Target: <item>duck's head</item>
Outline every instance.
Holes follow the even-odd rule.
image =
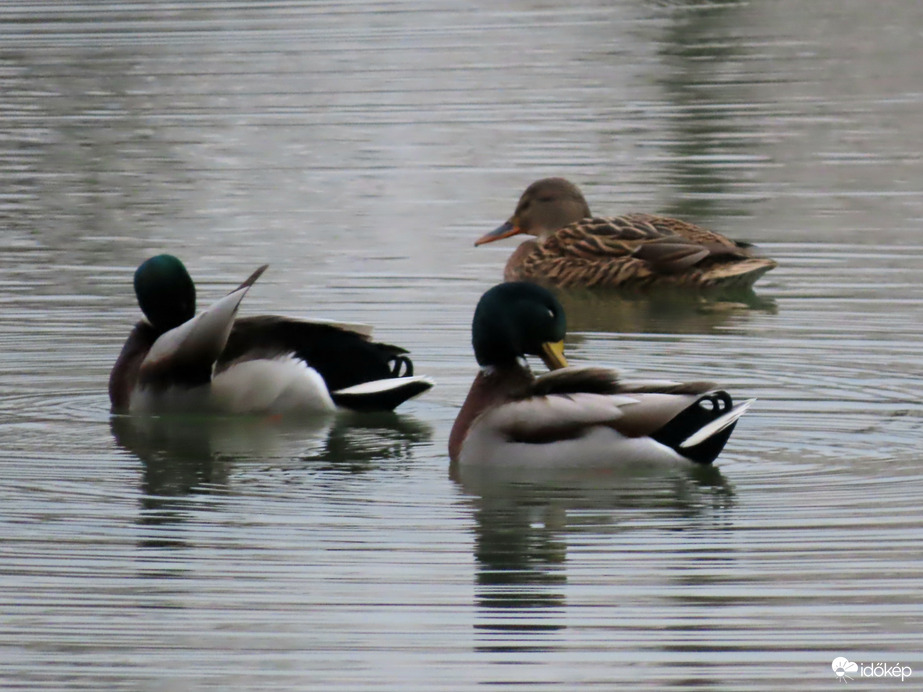
[[[497,285],[486,292],[480,300],[475,311],[472,325],[473,343],[476,359],[481,366],[508,367],[515,365],[518,359],[528,355],[538,355],[551,370],[568,366],[563,353],[563,341],[566,330],[566,320],[563,307],[553,294],[540,286],[526,282],[509,282]]]
[[[148,259],[139,266],[134,275],[134,288],[140,308],[150,323],[161,333],[174,328],[194,317],[196,308],[196,296],[194,283],[184,265],[177,257],[167,254],[161,254]]]
[[[480,245],[521,233],[544,237],[567,225],[578,221],[591,215],[587,202],[577,186],[562,178],[547,178],[532,183],[521,196],[514,213],[507,221],[496,229],[486,234],[476,241],[475,246]]]

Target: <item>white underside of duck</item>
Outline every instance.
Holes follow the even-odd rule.
[[[216,375],[211,384],[211,404],[226,410],[230,413],[264,413],[275,414],[333,412],[336,407],[320,374],[301,360],[293,357],[283,357],[270,360],[262,359],[241,362]]]
[[[336,407],[323,379],[318,372],[299,359],[290,356],[271,359],[257,359],[240,362],[218,373],[209,384],[191,388],[169,387],[164,389],[144,388],[136,389],[131,396],[130,409],[131,413],[158,413],[203,412],[225,414],[285,414],[334,412]]]
[[[650,438],[629,438],[608,427],[600,425],[585,429],[581,434],[571,439],[540,443],[514,442],[498,431],[479,426],[469,432],[458,461],[463,466],[484,466],[538,470],[543,469],[577,469],[608,468],[621,465],[680,464],[690,465],[694,463],[670,448]]]

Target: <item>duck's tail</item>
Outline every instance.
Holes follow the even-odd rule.
[[[357,411],[389,411],[411,398],[423,393],[434,386],[434,381],[426,376],[402,376],[370,381],[331,392],[331,397],[337,406]]]
[[[675,417],[652,437],[660,443],[670,447],[682,456],[696,463],[709,464],[717,457],[724,447],[739,419],[753,403],[756,399],[749,399],[734,405],[729,394],[723,391],[713,391],[701,397]]]
[[[752,288],[753,284],[767,272],[778,266],[777,262],[767,258],[752,257],[728,262],[717,263],[702,271],[702,287],[707,288],[740,290]]]

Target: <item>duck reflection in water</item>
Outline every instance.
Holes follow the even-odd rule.
[[[474,511],[474,555],[476,562],[476,596],[480,650],[496,652],[550,650],[561,643],[557,633],[566,628],[568,599],[568,546],[575,540],[607,544],[607,550],[619,551],[620,535],[631,535],[639,510],[647,516],[656,515],[663,523],[720,523],[734,504],[734,490],[716,466],[692,466],[669,469],[634,468],[629,472],[595,474],[578,479],[568,472],[538,482],[504,473],[460,474],[456,467],[451,477],[468,497]]]
[[[773,299],[759,298],[751,292],[715,299],[704,297],[699,293],[679,294],[675,292],[652,292],[636,295],[627,295],[611,291],[591,291],[583,289],[554,289],[554,294],[565,308],[569,329],[578,332],[598,332],[616,334],[712,334],[726,328],[746,323],[755,311],[774,315],[777,309]]]
[[[261,417],[120,416],[111,417],[111,429],[117,444],[143,463],[141,523],[151,525],[182,522],[193,503],[206,495],[233,492],[240,485],[234,478],[255,467],[284,469],[288,481],[301,475],[313,477],[318,473],[351,474],[360,473],[387,465],[412,463],[415,449],[431,440],[432,428],[412,417],[388,412],[364,414],[345,413],[313,418],[308,424]]]

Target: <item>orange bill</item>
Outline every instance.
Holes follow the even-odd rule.
[[[522,230],[515,224],[513,218],[492,231],[484,235],[475,242],[475,246],[477,246],[522,233]]]

